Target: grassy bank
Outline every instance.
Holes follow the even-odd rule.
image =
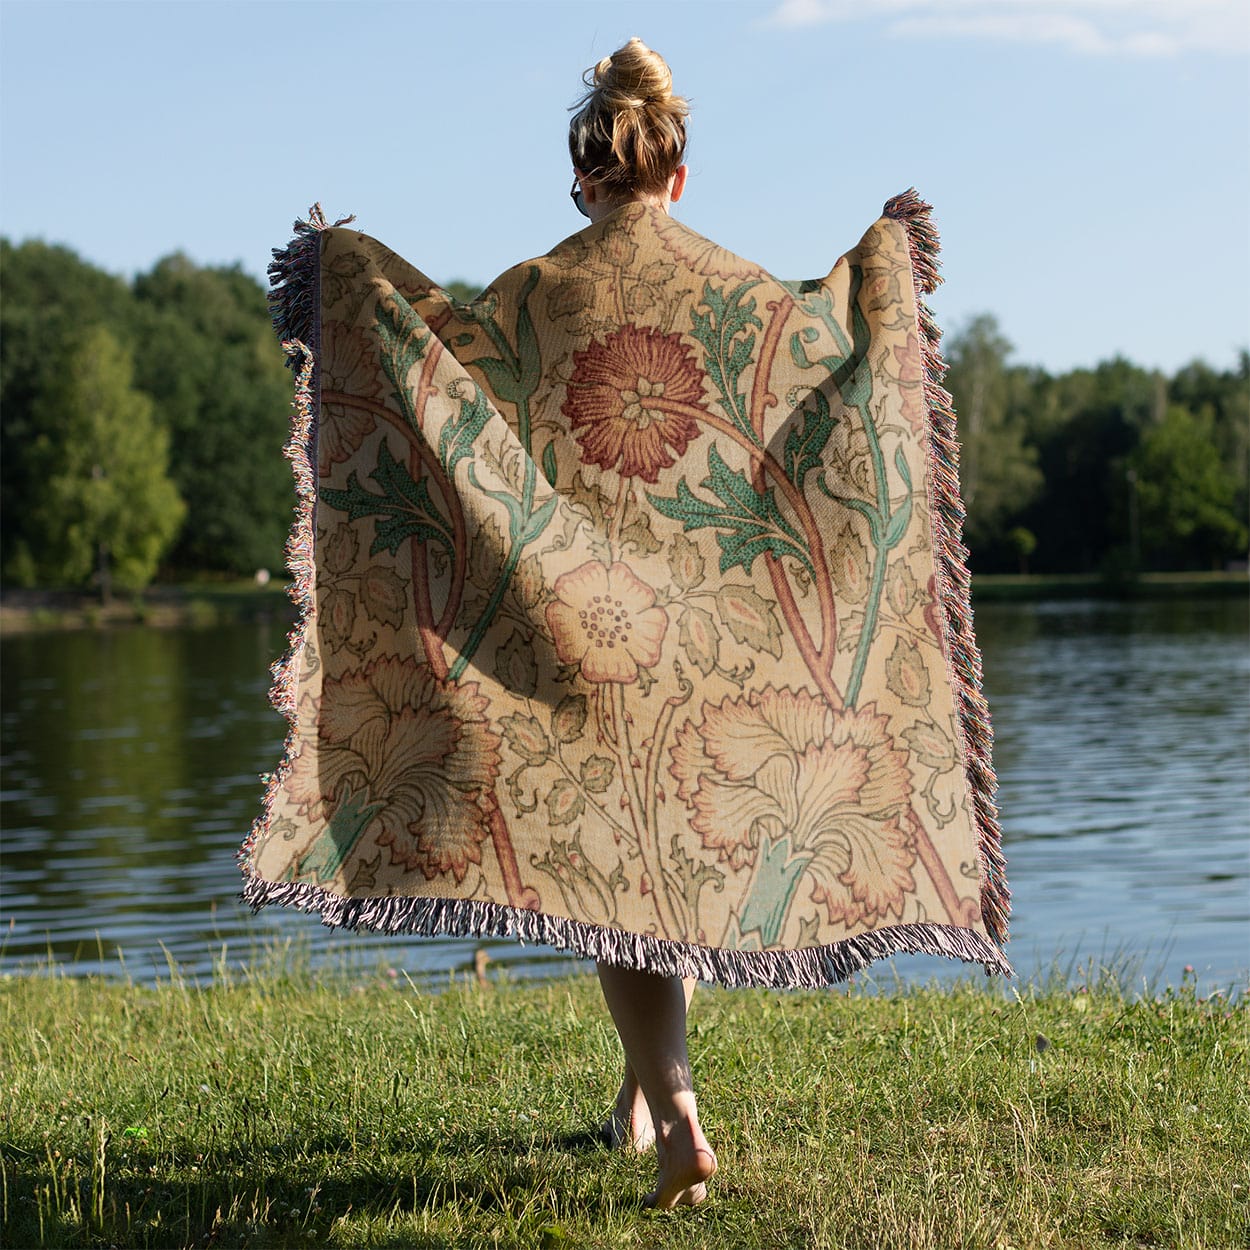
[[[96,596],[78,591],[4,589],[0,596],[0,634],[144,624],[161,627],[204,626],[275,617],[293,621],[295,612],[280,581],[261,586],[250,581],[206,582],[156,586],[138,595],[116,597],[107,607]],[[1088,598],[1131,599],[1245,597],[1250,586],[1246,573],[1147,574],[1131,580],[1108,580],[1096,575],[978,575],[973,582],[974,603]]]
[[[610,1153],[584,1138],[607,1106],[620,1073],[613,1035],[593,980],[461,988],[431,996],[385,980],[319,980],[271,974],[203,990],[174,985],[153,990],[86,980],[19,978],[0,983],[0,1113],[5,1246],[668,1247],[1229,1247],[1246,1245],[1250,1228],[1248,1007],[1197,998],[1190,988],[1135,1002],[1112,987],[1024,991],[1016,1000],[979,986],[886,995],[700,991],[691,1010],[691,1043],[706,1127],[722,1162],[705,1207],[660,1215],[638,1209],[654,1162]]]
[[[1068,599],[1156,600],[1161,599],[1244,598],[1250,590],[1250,578],[1243,572],[1202,572],[1156,573],[1110,578],[1095,574],[1035,575],[981,574],[974,576],[972,590],[974,603]]]
[[[202,627],[244,621],[275,618],[293,621],[295,613],[282,581],[271,581],[263,586],[251,580],[209,581],[154,586],[139,594],[116,595],[108,605],[102,604],[98,596],[75,590],[33,590],[5,588],[0,598],[0,634],[8,636],[18,633],[138,625],[161,627],[195,626]]]

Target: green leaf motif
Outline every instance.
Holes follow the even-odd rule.
[[[570,743],[581,737],[587,720],[588,708],[586,696],[579,694],[564,697],[553,711],[551,719],[552,733],[559,742],[566,744]]]
[[[700,607],[691,605],[683,611],[679,619],[679,643],[690,660],[704,677],[708,676],[716,665],[719,654],[720,631],[709,612]]]
[[[587,484],[581,469],[575,473],[572,486],[568,497],[572,506],[584,514],[596,530],[603,530],[606,526],[605,506],[607,498],[603,491],[596,485]]]
[[[532,645],[527,643],[520,630],[513,630],[508,640],[495,651],[495,675],[507,691],[523,697],[531,697],[536,693],[538,681],[537,666]]]
[[[625,499],[621,536],[622,546],[631,547],[642,554],[655,554],[661,550],[662,544],[655,536],[651,527],[650,514],[640,508],[634,493],[631,489]]]
[[[592,755],[580,765],[580,779],[586,790],[592,793],[602,793],[610,787],[614,778],[615,764],[612,759],[597,755]]]
[[[320,277],[322,291],[323,307],[331,307],[347,296],[353,285],[352,280],[366,269],[369,263],[368,257],[360,253],[349,252],[336,255],[329,263],[322,266]]]
[[[522,394],[516,374],[506,362],[498,358],[482,357],[468,362],[473,366],[481,370],[486,378],[490,391],[502,401],[516,403]]]
[[[584,808],[584,796],[576,785],[566,778],[560,778],[554,784],[546,797],[549,821],[554,825],[561,825],[570,823],[580,815]]]
[[[415,425],[415,414],[412,404],[412,394],[407,382],[408,374],[424,358],[431,336],[423,321],[397,291],[391,291],[389,303],[379,303],[374,327],[382,349],[380,362],[384,372],[394,388],[394,396],[411,424]]]
[[[828,401],[818,389],[809,393],[808,402],[814,406],[804,408],[802,428],[792,427],[786,438],[784,446],[784,466],[787,477],[800,489],[808,472],[821,466],[823,453],[835,426]]]
[[[722,622],[737,642],[780,659],[782,653],[781,640],[782,632],[774,604],[759,594],[750,586],[725,582],[716,593],[717,608]]]
[[[819,944],[820,920],[818,912],[814,912],[811,916],[806,918],[800,917],[799,922],[799,934],[795,945],[799,950]]]
[[[811,293],[799,306],[801,312],[822,322],[838,345],[841,354],[821,357],[818,362],[809,359],[802,343],[814,343],[820,336],[815,327],[809,326],[791,335],[790,348],[792,358],[797,368],[806,369],[818,363],[831,374],[843,404],[848,407],[858,407],[868,422],[868,406],[872,396],[872,374],[867,362],[870,335],[868,324],[858,300],[863,278],[862,266],[851,265],[848,304],[851,313],[852,341],[848,341],[842,327],[834,316],[832,299],[827,291],[822,290]]]
[[[758,556],[768,552],[779,558],[788,556],[796,559],[814,574],[808,553],[800,536],[780,513],[772,486],[763,492],[756,491],[742,471],[730,471],[713,442],[708,452],[708,475],[699,485],[715,494],[720,506],[705,501],[694,495],[684,478],[679,481],[677,498],[671,499],[646,493],[651,505],[663,515],[682,522],[685,531],[708,527],[716,529],[716,540],[722,551],[719,567],[722,574],[739,564],[748,574]]]
[[[475,384],[469,383],[473,388],[473,399],[460,398],[460,412],[458,417],[444,426],[440,435],[438,453],[449,477],[453,476],[457,462],[474,453],[474,443],[489,419],[492,411],[484,392]]]
[[[883,544],[886,549],[891,549],[901,541],[910,520],[912,509],[912,497],[908,495],[895,513],[891,516],[884,533]]]
[[[681,884],[683,896],[690,911],[697,915],[700,895],[704,887],[710,884],[716,893],[723,892],[725,874],[714,865],[697,862],[683,850],[680,837],[674,836],[670,845],[670,862],[673,866],[676,877]]]
[[[546,733],[540,723],[535,718],[519,713],[500,718],[499,724],[509,745],[515,753],[528,763],[536,765],[544,763],[550,756],[551,745]]]
[[[746,298],[748,293],[759,281],[753,279],[740,284],[727,294],[725,287],[717,288],[705,281],[700,307],[707,312],[692,311],[691,334],[705,349],[704,366],[720,395],[719,404],[731,421],[754,440],[758,441],[748,416],[745,396],[737,390],[740,376],[753,358],[755,338],[752,328],[762,329],[762,322],[755,312],[757,304],[754,298]]]
[[[674,583],[682,591],[687,591],[697,588],[705,579],[705,562],[697,544],[683,534],[674,534],[670,545],[668,561]]]
[[[320,498],[326,505],[345,513],[353,521],[369,516],[376,516],[376,537],[370,549],[371,556],[385,549],[395,556],[401,543],[410,537],[443,546],[450,552],[453,548],[450,526],[430,499],[426,478],[414,480],[404,466],[392,456],[384,440],[379,445],[377,466],[368,477],[382,489],[380,494],[366,489],[359,481],[355,471],[349,474],[346,490],[322,489]]]
[[[542,455],[542,466],[544,474],[549,485],[555,487],[557,478],[557,459],[554,440],[547,444]]]
[[[912,480],[905,453],[901,444],[896,450],[894,462],[897,471],[909,491],[912,489]]]
[[[375,565],[364,571],[359,580],[360,602],[369,618],[379,623],[398,629],[402,626],[404,611],[408,601],[405,583],[391,568]]]

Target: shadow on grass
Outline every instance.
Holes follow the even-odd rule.
[[[464,1128],[405,1142],[397,1138],[356,1147],[340,1138],[303,1139],[295,1147],[275,1144],[256,1148],[215,1150],[194,1166],[138,1151],[128,1163],[109,1160],[105,1173],[0,1147],[8,1189],[4,1245],[62,1247],[105,1244],[119,1246],[275,1247],[325,1243],[341,1219],[368,1227],[367,1245],[441,1247],[463,1244],[459,1239],[414,1229],[424,1214],[434,1220],[453,1212],[462,1219],[501,1217],[503,1225],[534,1232],[556,1213],[535,1203],[535,1195],[550,1191],[557,1177],[562,1191],[576,1187],[578,1212],[593,1221],[640,1204],[641,1189],[627,1197],[605,1181],[603,1168],[588,1169],[574,1157],[591,1153],[611,1155],[594,1131],[521,1134]]]

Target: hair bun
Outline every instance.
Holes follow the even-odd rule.
[[[611,104],[616,108],[641,108],[648,104],[666,105],[672,98],[672,76],[668,65],[660,55],[649,48],[635,36],[624,47],[598,62],[593,71],[593,79],[586,84],[611,96]]]
[[[663,57],[636,37],[588,70],[582,78],[587,89],[570,124],[569,149],[575,167],[592,175],[615,193],[659,192],[683,160],[686,141],[685,121],[689,112],[686,100],[673,94],[671,72]]]

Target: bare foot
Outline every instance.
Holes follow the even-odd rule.
[[[717,1160],[697,1121],[681,1120],[663,1129],[656,1139],[657,1155],[660,1167],[657,1188],[644,1199],[644,1205],[660,1209],[670,1209],[676,1206],[697,1205],[707,1198],[706,1183],[717,1170]]]
[[[655,1144],[655,1133],[649,1108],[643,1095],[637,1084],[626,1080],[619,1092],[613,1109],[601,1130],[602,1139],[610,1148],[631,1150],[642,1153]]]

